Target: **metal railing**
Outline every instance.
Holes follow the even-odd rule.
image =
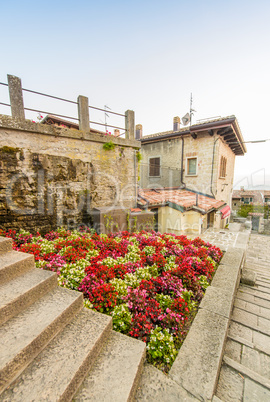
[[[113,111],[108,108],[101,108],[89,105],[88,104],[88,98],[79,96],[77,101],[75,101],[61,97],[48,94],[41,92],[28,89],[21,86],[21,81],[18,77],[8,76],[8,83],[0,82],[0,86],[9,87],[10,104],[5,102],[0,102],[0,106],[10,107],[12,117],[16,117],[24,120],[24,112],[35,112],[41,114],[51,115],[60,118],[67,119],[78,122],[79,128],[85,131],[90,131],[90,124],[93,125],[103,126],[107,134],[107,128],[111,128],[119,130],[118,136],[125,134],[126,138],[134,138],[135,129],[134,126],[134,112],[130,111],[128,111],[124,114]],[[78,108],[78,117],[71,116],[66,114],[61,114],[49,111],[42,108],[24,107],[24,98],[23,93],[28,93],[67,103],[74,105]],[[105,113],[105,123],[89,119],[89,113],[85,112],[85,110],[80,110],[80,97],[87,101],[87,109]],[[106,120],[106,116],[109,115],[125,118],[125,127],[121,127],[121,125],[109,124]],[[133,112],[133,121],[130,117],[130,112]],[[120,130],[124,131],[120,134]]]

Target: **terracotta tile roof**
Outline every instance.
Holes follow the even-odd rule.
[[[248,189],[244,190],[234,190],[233,192],[232,199],[237,199],[253,197],[253,203],[263,204],[264,202],[264,197],[270,197],[270,191],[268,190],[251,190]]]
[[[131,208],[130,210],[132,213],[141,212],[143,211],[139,208]]]
[[[217,209],[226,204],[225,202],[214,199],[210,197],[194,193],[194,192],[181,189],[172,189],[166,188],[164,189],[143,189],[139,190],[139,204],[143,205],[147,204],[151,206],[158,205],[164,205],[167,203],[172,203],[177,205],[186,209],[198,208],[206,212],[212,209]],[[196,203],[196,197],[197,199],[197,206]]]
[[[74,129],[79,130],[79,124],[68,120],[65,120],[56,116],[49,114],[48,113],[41,121],[41,123],[44,124],[52,125],[61,126]],[[105,132],[91,128],[90,131],[90,132],[102,134],[106,134]]]
[[[144,136],[141,139],[142,145],[147,143],[154,142],[162,141],[180,136],[182,137],[196,134],[207,131],[213,134],[213,130],[220,130],[218,133],[222,138],[226,138],[225,142],[230,146],[235,155],[244,155],[247,151],[241,131],[239,125],[235,116],[231,115],[232,116],[223,117],[202,122],[194,124],[190,126],[186,126],[181,128],[177,131],[169,130],[171,131],[161,132]],[[231,134],[229,138],[224,137],[229,134],[227,133]],[[229,130],[222,130],[227,128]]]
[[[167,131],[163,132],[159,132],[154,134],[147,135],[142,137],[142,139],[145,139],[157,137],[171,134],[184,132],[189,130],[190,126],[185,126],[181,128],[176,132],[172,130]],[[193,124],[192,123],[191,128],[202,128],[202,130],[204,126],[210,123],[221,122],[225,120],[231,119],[235,119],[235,117],[234,115],[230,115],[232,116],[223,117],[216,119],[204,121],[203,123],[199,123]]]

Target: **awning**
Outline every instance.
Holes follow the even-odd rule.
[[[231,214],[231,210],[229,206],[228,205],[224,207],[220,210],[220,211],[222,215],[221,219],[225,219],[226,218]]]

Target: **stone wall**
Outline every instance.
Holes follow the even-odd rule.
[[[225,144],[221,138],[215,135],[211,136],[207,133],[199,133],[196,138],[192,138],[191,135],[185,135],[184,140],[183,181],[187,188],[208,195],[213,196],[217,199],[222,200],[230,205],[232,192],[234,169],[235,155],[228,145]],[[154,186],[153,185],[166,187],[182,185],[181,181],[182,139],[178,137],[145,144],[142,145],[142,163],[143,167],[142,172],[141,186],[145,188]],[[149,177],[149,158],[160,157],[160,161],[162,168],[160,177]],[[197,175],[188,175],[187,162],[188,158],[197,158]],[[220,165],[221,155],[227,159],[226,172],[226,178],[220,178]],[[165,172],[169,167],[175,170],[170,175]],[[213,175],[212,173],[213,150],[214,148],[214,154]],[[168,177],[172,177],[171,181]]]
[[[182,140],[179,138],[175,138],[169,140],[156,142],[154,143],[143,144],[142,149],[142,162],[140,168],[140,185],[142,188],[157,187],[172,187],[181,185],[181,160]],[[160,177],[149,177],[149,158],[159,157],[161,166],[160,173]]]
[[[217,152],[216,159],[217,165],[216,172],[217,176],[215,181],[216,185],[214,188],[215,194],[214,192],[216,198],[222,201],[225,201],[228,205],[232,206],[231,204],[233,188],[234,171],[235,163],[235,155],[229,146],[220,139],[217,143],[218,147],[217,148]],[[226,177],[221,179],[220,174],[220,164],[222,156],[226,158],[227,162],[226,167]]]
[[[132,207],[136,204],[137,164],[136,152],[140,149],[140,142],[133,140],[119,138],[98,134],[94,134],[81,131],[45,125],[28,121],[21,122],[8,116],[0,115],[0,228],[4,229],[15,228],[23,228],[33,231],[38,230],[43,233],[62,225],[75,227],[83,223],[90,225],[92,209],[103,206],[120,206],[124,209]],[[105,150],[102,146],[110,141],[114,142],[113,149]]]

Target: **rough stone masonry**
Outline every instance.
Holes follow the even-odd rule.
[[[62,225],[76,227],[83,223],[87,224],[91,223],[91,212],[93,208],[118,205],[124,208],[132,208],[136,202],[137,175],[136,154],[140,147],[140,142],[132,139],[126,139],[111,137],[101,134],[45,125],[4,115],[0,115],[0,227],[4,229],[15,228],[21,228],[33,231],[39,230],[42,234]],[[114,149],[104,150],[103,145],[110,140],[115,144]]]

